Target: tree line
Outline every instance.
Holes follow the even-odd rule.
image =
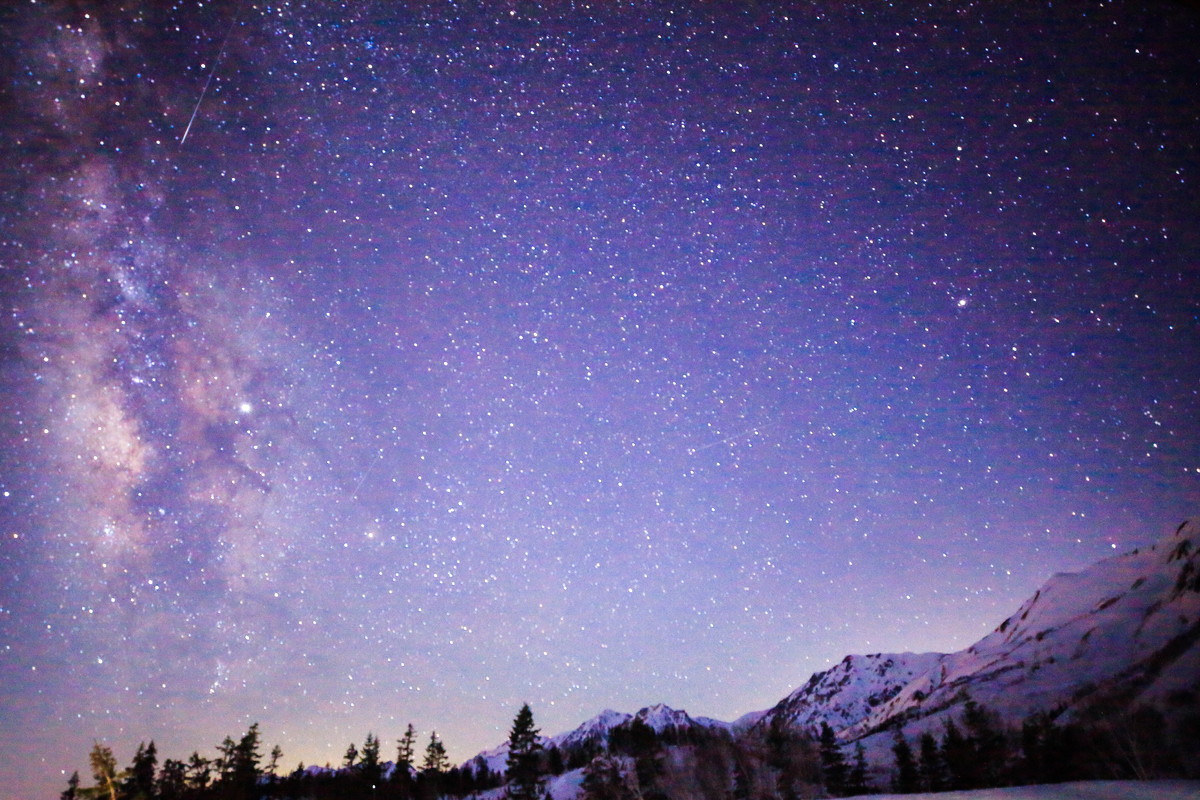
[[[88,757],[94,785],[83,787],[77,770],[60,796],[61,800],[274,800],[338,798],[348,800],[431,800],[442,797],[462,797],[507,784],[507,795],[514,800],[542,800],[539,790],[547,773],[565,771],[565,764],[557,750],[544,754],[531,710],[526,703],[513,722],[505,773],[492,770],[479,758],[461,767],[451,767],[443,740],[433,731],[418,761],[416,730],[411,723],[396,744],[395,760],[383,760],[381,740],[369,732],[360,747],[351,742],[339,767],[307,768],[302,762],[292,772],[279,773],[282,750],[277,744],[264,761],[259,723],[255,723],[238,739],[228,736],[217,746],[217,755],[210,759],[195,751],[185,760],[166,759],[159,765],[156,742],[140,743],[129,766],[121,770],[110,746],[96,741]]]
[[[940,737],[928,730],[918,735],[915,746],[897,728],[893,733],[892,753],[894,758],[890,790],[899,793],[936,792],[1100,779],[1109,780],[1200,777],[1200,711],[1196,710],[1194,693],[1188,692],[1173,698],[1173,702],[1191,704],[1191,713],[1167,715],[1154,706],[1142,705],[1130,709],[1110,704],[1096,704],[1077,717],[1065,722],[1050,713],[1035,713],[1016,726],[1005,726],[994,712],[967,698],[960,719],[949,718],[943,723]]]
[[[493,770],[481,756],[459,767],[450,767],[443,742],[434,731],[420,754],[412,724],[397,742],[394,759],[384,761],[381,739],[369,732],[361,745],[349,744],[340,765],[279,772],[282,750],[276,745],[264,760],[257,722],[239,738],[225,737],[212,759],[193,752],[188,759],[159,761],[154,741],[139,745],[129,767],[120,770],[110,748],[97,741],[88,757],[94,783],[84,788],[76,772],[60,800],[432,800],[466,797],[502,787],[507,800],[544,800],[549,777],[582,768],[583,800],[791,800],[881,792],[913,793],[1093,779],[1200,777],[1200,713],[1166,715],[1154,708],[1092,708],[1088,714],[1067,723],[1041,712],[1015,726],[1005,725],[994,712],[966,697],[960,713],[909,740],[898,726],[892,731],[891,764],[869,764],[862,742],[843,743],[827,724],[812,732],[791,726],[780,716],[736,734],[722,727],[691,726],[654,729],[636,717],[596,738],[562,750],[542,740],[527,703],[513,720],[504,770]]]

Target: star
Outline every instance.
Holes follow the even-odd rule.
[[[172,759],[205,752],[255,720],[294,762],[331,762],[368,731],[397,738],[408,722],[440,734],[456,761],[502,741],[516,706],[531,702],[547,734],[569,729],[604,708],[635,709],[659,703],[722,719],[765,708],[847,653],[953,650],[975,641],[1051,575],[1154,540],[1196,511],[1200,337],[1195,312],[1197,125],[1196,11],[1178,5],[1147,15],[1134,6],[995,8],[827,7],[819,15],[765,4],[537,5],[509,14],[484,4],[397,9],[391,4],[124,4],[50,0],[4,16],[14,113],[3,117],[11,181],[0,197],[3,232],[0,455],[0,715],[12,733],[0,748],[1,800],[59,793],[95,740],[110,742],[123,763],[143,739]]]

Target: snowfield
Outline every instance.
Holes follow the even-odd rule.
[[[968,791],[898,795],[868,795],[876,800],[1200,800],[1200,781],[1184,780],[1163,780],[1159,781],[1095,781],[1002,788]]]
[[[873,800],[1200,800],[1200,780],[1153,780],[1149,781],[1089,781],[936,793],[864,795],[858,797]],[[552,800],[583,800],[582,786],[583,770],[577,769],[546,781],[545,789]],[[505,792],[504,786],[477,795],[478,800],[503,800]]]

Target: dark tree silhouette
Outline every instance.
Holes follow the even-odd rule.
[[[429,773],[441,773],[446,771],[448,767],[448,761],[444,745],[435,731],[433,731],[425,752],[422,770]]]
[[[182,800],[187,792],[187,766],[184,762],[172,759],[165,759],[158,775],[158,800]]]
[[[622,771],[619,759],[613,755],[603,754],[595,757],[584,769],[582,787],[586,800],[637,800],[639,794],[629,784]]]
[[[122,787],[123,800],[153,800],[155,793],[155,780],[157,768],[157,751],[155,743],[152,739],[149,744],[140,743],[138,747]]]
[[[867,778],[867,767],[864,749],[861,742],[856,742],[854,760],[849,768],[845,793],[849,795],[859,795],[868,793],[870,789]]]
[[[539,738],[539,731],[534,725],[533,714],[528,704],[524,704],[515,717],[508,744],[509,750],[506,763],[508,783],[507,796],[513,800],[538,800],[540,783],[540,756],[542,748]]]
[[[60,800],[75,800],[79,794],[79,786],[80,780],[78,771],[74,771],[68,781],[68,786],[60,795]]]
[[[823,722],[819,739],[822,779],[827,791],[835,797],[845,796],[848,786],[848,772],[844,757],[834,731],[828,724]]]
[[[920,736],[919,743],[919,770],[921,789],[930,792],[942,791],[946,787],[945,770],[941,753],[936,739],[931,732],[927,731]]]
[[[892,749],[895,759],[895,771],[892,783],[893,792],[904,794],[919,792],[920,778],[917,763],[912,749],[907,740],[899,729],[895,729]]]
[[[382,781],[383,766],[380,760],[380,744],[378,738],[373,733],[369,732],[366,737],[359,758],[358,771],[364,786],[373,796]]]

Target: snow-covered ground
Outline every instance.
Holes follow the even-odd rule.
[[[1200,781],[1178,780],[1156,781],[1093,781],[968,791],[901,795],[870,795],[875,800],[1200,800]]]

